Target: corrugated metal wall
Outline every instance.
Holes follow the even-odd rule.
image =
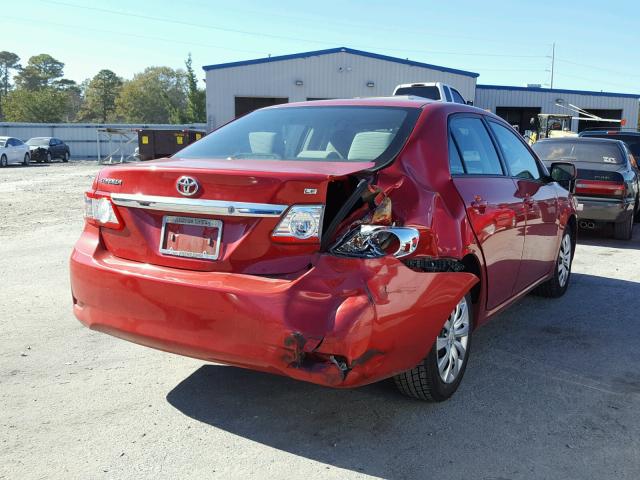
[[[487,88],[483,86],[478,86],[474,102],[477,107],[489,110],[495,114],[497,107],[541,107],[543,113],[553,113],[572,114],[567,110],[556,105],[559,99],[566,105],[571,104],[583,109],[619,109],[623,110],[622,118],[626,119],[626,127],[636,128],[638,121],[638,112],[639,104],[637,98],[612,96],[581,94],[558,91],[516,90],[511,90],[498,87]],[[575,120],[572,123],[572,130],[577,131],[579,121]]]
[[[337,53],[265,63],[210,70],[206,73],[206,89],[208,125],[213,128],[232,120],[235,114],[234,96],[277,97],[289,98],[289,102],[304,101],[308,98],[343,98],[385,96],[391,95],[395,86],[402,83],[430,81],[439,81],[447,83],[457,88],[466,99],[473,99],[475,95],[475,78],[468,76],[421,67],[407,65],[353,54],[346,52]],[[299,87],[295,84],[296,80],[301,80],[304,84]],[[374,82],[374,87],[367,87],[367,82]]]
[[[105,134],[100,134],[100,141],[98,145],[98,128],[104,128],[122,129],[130,132],[130,138],[135,139],[130,144],[126,144],[126,140],[123,140],[122,151],[125,157],[132,154],[137,146],[137,139],[136,129],[144,128],[165,129],[184,129],[188,128],[206,130],[206,124],[177,125],[165,124],[104,124],[82,123],[43,124],[37,123],[20,123],[0,122],[0,136],[9,136],[18,138],[23,141],[33,137],[55,137],[59,138],[69,145],[72,157],[77,159],[82,158],[92,159],[98,157],[98,147],[103,158],[120,146],[120,138],[116,135],[112,136],[111,147],[109,143],[109,136]]]

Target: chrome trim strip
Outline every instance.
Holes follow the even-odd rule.
[[[289,206],[281,205],[213,200],[156,196],[137,194],[111,193],[111,198],[114,204],[125,207],[134,208],[139,208],[169,212],[203,214],[222,216],[261,217],[280,217]]]

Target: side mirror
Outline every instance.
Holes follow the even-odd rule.
[[[467,100],[466,103],[467,105],[472,106],[474,105],[474,102],[471,100]]]
[[[567,162],[555,162],[551,164],[550,171],[551,179],[573,193],[575,188],[575,182],[577,175],[577,170],[574,164]]]

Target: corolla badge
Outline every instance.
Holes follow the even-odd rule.
[[[198,182],[195,178],[187,176],[182,176],[177,180],[176,184],[176,188],[179,193],[185,196],[192,196],[196,194],[199,190],[200,186]]]

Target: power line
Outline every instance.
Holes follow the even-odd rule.
[[[585,64],[563,59],[557,59],[557,61],[573,65],[580,66],[597,70],[603,71],[603,67],[594,65]],[[632,74],[627,72],[623,72],[612,70],[607,68],[606,71],[612,73],[623,75],[627,76],[640,78],[640,75],[636,74]]]
[[[628,84],[621,84],[610,82],[605,81],[598,79],[597,81],[596,79],[579,76],[558,72],[556,72],[556,76],[562,76],[572,78],[598,83],[602,83],[619,87],[634,89],[638,87],[632,87]]]
[[[88,10],[122,16],[138,18],[149,20],[206,29],[259,37],[271,38],[276,39],[325,45],[335,45],[336,42],[313,40],[297,37],[278,35],[260,32],[254,32],[250,31],[199,23],[189,22],[172,18],[160,17],[143,14],[83,5],[79,5],[55,0],[39,0],[42,2],[57,5]],[[546,58],[546,56],[540,55],[517,55],[471,52],[434,51],[402,48],[392,48],[384,46],[358,46],[358,48],[363,48],[375,50],[447,55],[466,56],[477,56],[492,57],[515,58]]]
[[[52,22],[47,20],[46,24],[75,31],[81,30],[91,32],[98,32],[143,39],[147,40],[160,41],[175,44],[182,44],[192,46],[196,46],[247,53],[266,55],[269,52],[244,49],[239,49],[222,45],[207,44],[199,42],[192,42],[171,38],[137,34],[136,33],[116,31],[96,28],[80,27],[74,25]],[[21,23],[32,25],[34,19],[25,19],[25,17],[20,17],[4,16],[4,18]]]

